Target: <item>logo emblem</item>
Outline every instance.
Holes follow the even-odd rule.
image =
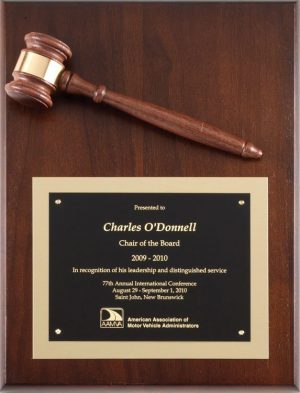
[[[121,308],[101,308],[100,313],[100,328],[124,328],[124,310]]]

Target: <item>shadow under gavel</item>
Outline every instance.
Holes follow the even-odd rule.
[[[53,105],[51,96],[57,88],[68,93],[88,96],[97,104],[102,102],[167,131],[171,132],[185,138],[222,150],[247,158],[259,159],[262,155],[262,151],[251,143],[208,124],[194,119],[185,115],[108,90],[104,85],[95,85],[86,81],[76,74],[65,69],[63,62],[71,58],[72,53],[69,47],[63,42],[51,36],[41,33],[32,32],[25,36],[26,48],[22,50],[13,73],[14,80],[4,87],[9,96],[22,104],[40,107],[49,108]]]

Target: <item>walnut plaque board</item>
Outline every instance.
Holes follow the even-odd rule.
[[[247,160],[181,138],[144,123],[105,105],[96,105],[85,98],[56,93],[52,110],[36,110],[24,107],[7,97],[4,110],[6,129],[5,149],[6,153],[6,276],[7,280],[6,319],[6,384],[53,385],[141,384],[160,385],[290,385],[294,384],[293,299],[293,269],[294,225],[293,218],[294,158],[294,30],[295,8],[294,3],[156,3],[4,2],[4,22],[1,26],[6,52],[1,58],[4,77],[9,82],[27,32],[36,31],[52,35],[67,43],[73,51],[70,68],[92,82],[105,85],[112,90],[183,113],[221,128],[260,147],[265,153],[261,160]],[[221,269],[214,273],[195,272],[181,276],[166,270],[157,281],[175,281],[176,286],[126,286],[133,291],[158,289],[162,293],[142,293],[148,296],[178,296],[176,303],[159,303],[157,316],[147,302],[135,307],[125,299],[116,300],[112,291],[115,281],[150,281],[150,272],[136,271],[131,279],[118,276],[101,278],[98,273],[77,273],[71,269],[122,268],[183,268],[183,261],[187,261],[188,269]],[[180,242],[181,247],[162,248],[156,252],[115,245],[119,240]],[[139,318],[148,318],[145,323],[191,324],[194,328],[170,329],[107,328],[98,326],[142,322]],[[143,206],[167,205],[179,213],[165,217],[158,211],[132,211],[128,208],[133,202],[133,194],[142,194],[136,204]],[[146,223],[183,226],[187,231],[144,232]],[[230,304],[222,307],[211,294],[222,294],[225,290],[238,313],[230,311]],[[112,223],[131,226],[140,225],[141,231],[111,231]],[[239,257],[241,262],[239,273],[228,263]],[[218,219],[217,213],[224,214],[223,224],[212,235]],[[153,321],[154,317],[176,319],[172,321]],[[104,355],[98,350],[100,344],[105,343]],[[204,263],[196,267],[193,261],[202,259]],[[208,245],[215,259],[209,261]],[[81,238],[78,224],[86,229]],[[104,244],[103,253],[97,249],[97,244]],[[96,229],[87,226],[87,216]],[[238,273],[244,285],[235,281]],[[76,288],[85,294],[79,298]],[[232,225],[227,232],[224,223]],[[198,284],[182,285],[183,281]],[[260,219],[255,217],[261,207]],[[80,309],[77,316],[75,301]],[[207,190],[202,189],[207,179]],[[135,254],[136,261],[128,260]]]

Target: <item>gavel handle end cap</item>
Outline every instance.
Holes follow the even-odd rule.
[[[257,148],[254,144],[250,142],[246,142],[241,153],[241,156],[245,158],[251,158],[258,159],[262,157],[263,155],[263,153],[261,149]]]

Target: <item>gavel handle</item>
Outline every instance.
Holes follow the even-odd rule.
[[[96,86],[84,80],[76,74],[69,71],[64,71],[60,80],[60,89],[72,94],[80,94],[92,98],[94,102],[99,103],[103,102],[109,105],[155,126],[183,137],[215,148],[239,155],[245,158],[260,158],[262,155],[262,151],[254,146],[251,142],[247,142],[242,139],[221,130],[202,121],[199,121],[185,115],[145,102],[117,93],[107,90],[104,85]]]

